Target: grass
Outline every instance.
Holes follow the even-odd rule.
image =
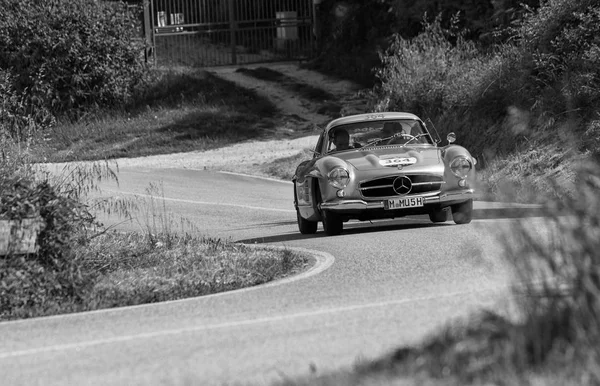
[[[312,152],[308,150],[304,150],[296,155],[275,160],[266,163],[258,166],[258,173],[279,179],[291,181],[295,173],[297,166],[303,161],[310,159],[312,156]]]
[[[305,269],[311,259],[307,256],[298,254],[289,250],[259,249],[244,245],[225,242],[219,239],[182,237],[167,241],[160,237],[152,238],[147,235],[114,233],[101,236],[82,253],[82,262],[86,270],[97,273],[86,295],[86,303],[89,309],[141,304],[205,295],[257,285],[290,275]],[[107,251],[105,247],[109,243],[115,246]]]
[[[200,151],[217,148],[250,139],[269,137],[276,131],[276,118],[278,111],[272,103],[250,90],[244,89],[202,70],[183,70],[156,73],[153,86],[145,91],[142,99],[125,111],[102,114],[74,123],[64,123],[54,127],[47,141],[34,149],[35,160],[55,162],[110,159],[124,157],[133,157],[189,151]]]
[[[97,191],[97,183],[101,180],[116,180],[119,175],[109,168],[114,164],[102,163],[68,165],[57,173],[38,172],[37,178],[48,179],[62,192],[69,192],[88,208],[99,214],[118,216],[138,223],[141,232],[118,232],[104,227],[86,211],[79,216],[76,229],[64,228],[71,219],[61,220],[65,210],[72,211],[70,204],[44,216],[46,223],[53,223],[48,232],[64,229],[69,233],[59,233],[66,246],[48,258],[44,246],[39,254],[29,255],[4,256],[0,258],[0,321],[151,303],[199,296],[249,287],[286,277],[305,270],[313,261],[309,255],[288,249],[249,246],[220,239],[203,236],[194,224],[184,218],[176,218],[166,207],[161,183],[150,183],[144,196],[124,199],[91,198],[89,193]],[[34,192],[27,201],[40,200]]]
[[[47,298],[42,302],[33,301],[17,303],[15,298],[9,313],[5,308],[0,315],[0,320],[7,320],[135,305],[188,298],[254,286],[288,276],[306,269],[311,263],[310,256],[286,249],[266,249],[231,243],[218,239],[191,236],[171,237],[138,233],[122,233],[113,231],[101,234],[84,244],[77,245],[73,250],[83,284],[78,287],[78,296],[56,296]],[[33,270],[2,259],[0,263],[5,271],[19,269],[34,278]]]

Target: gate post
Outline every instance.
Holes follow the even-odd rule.
[[[232,60],[232,64],[237,64],[236,49],[236,45],[237,45],[236,41],[237,23],[235,19],[234,0],[229,0],[228,3],[229,10],[230,32],[231,50]]]
[[[143,23],[144,45],[144,55],[146,63],[151,61],[155,62],[154,53],[153,24],[152,26],[152,7],[151,0],[143,0]]]
[[[322,2],[322,0],[313,0],[313,26],[314,40],[316,43],[316,52],[317,56],[321,50],[320,44],[321,46],[321,40],[320,9],[320,5]]]

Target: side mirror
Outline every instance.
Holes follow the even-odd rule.
[[[456,140],[456,134],[453,132],[452,132],[447,135],[447,139],[449,143],[450,144],[455,142]]]

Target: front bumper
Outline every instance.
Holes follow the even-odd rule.
[[[369,201],[359,200],[350,200],[340,199],[340,201],[319,203],[319,208],[322,209],[342,212],[353,211],[376,210],[385,208],[384,200]],[[427,197],[423,197],[425,206],[440,206],[442,207],[451,205],[455,203],[463,202],[470,199],[476,198],[474,189],[464,189],[466,190],[444,193],[439,195]],[[401,211],[403,209],[397,209]]]

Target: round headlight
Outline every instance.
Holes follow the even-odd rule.
[[[343,189],[348,185],[350,177],[349,176],[349,172],[345,169],[341,167],[337,167],[332,170],[328,173],[328,180],[331,185],[339,189]]]
[[[450,168],[454,175],[460,178],[467,178],[468,174],[472,168],[471,162],[466,158],[462,156],[459,156],[452,160],[451,165],[450,163]]]

